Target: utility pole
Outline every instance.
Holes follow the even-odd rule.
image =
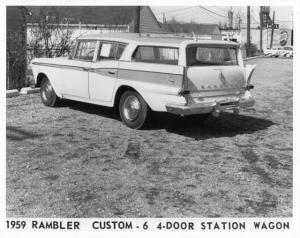
[[[263,50],[262,49],[262,42],[263,44],[262,40],[263,41],[262,37],[263,39],[262,33],[263,35],[263,19],[262,10],[262,6],[260,6],[260,14],[259,12],[260,16],[260,50],[261,54]]]
[[[232,30],[233,26],[233,13],[232,6],[228,11],[228,24],[229,30]]]
[[[142,7],[138,6],[137,5],[136,10],[134,24],[134,32],[136,33],[140,33],[140,12],[141,8]]]
[[[251,25],[250,18],[250,6],[247,6],[247,38],[246,51],[246,55],[249,56],[250,56],[250,46],[251,42],[249,41],[251,41],[250,30],[250,23]]]
[[[164,14],[163,12],[163,22],[165,25],[166,21],[165,12]]]
[[[240,31],[241,27],[241,20],[242,22],[240,15],[238,15],[238,28]]]
[[[269,36],[268,25],[267,28],[267,34],[266,47],[268,50],[269,46]]]
[[[273,11],[272,27],[271,30],[271,37],[270,48],[272,48],[273,44],[273,39],[274,31],[275,17],[275,11]]]
[[[291,32],[291,46],[293,46],[294,30],[292,29],[294,28],[293,15],[292,13],[292,25],[291,29],[292,27]]]

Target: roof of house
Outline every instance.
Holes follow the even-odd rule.
[[[220,35],[221,33],[217,24],[208,24],[188,23],[184,23],[174,22],[170,21],[172,22],[164,23],[163,26],[162,26],[165,31],[176,32],[186,33],[190,33],[194,32],[197,35]]]
[[[160,24],[156,18],[153,12],[150,7],[146,6],[145,6],[141,8],[140,17],[140,32],[144,33],[147,32],[162,32],[162,28]]]
[[[62,19],[66,19],[72,23],[79,23],[79,21],[83,24],[109,24],[113,25],[118,24],[129,24],[134,17],[135,13],[135,6],[27,6],[27,9],[32,13],[32,17],[28,21],[35,24],[40,14],[58,16]]]

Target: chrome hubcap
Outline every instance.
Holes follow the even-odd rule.
[[[51,85],[48,80],[46,83],[45,81],[45,84],[43,88],[42,95],[43,99],[46,101],[51,97],[52,91],[53,90]]]
[[[140,108],[140,103],[137,97],[136,97],[132,95],[128,97],[127,97],[124,102],[123,113],[126,119],[132,121],[136,120],[138,116]]]

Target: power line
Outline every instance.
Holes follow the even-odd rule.
[[[225,16],[210,10],[202,6],[199,6],[200,8],[205,10],[218,16],[227,18],[227,16]]]
[[[179,9],[167,11],[161,12],[156,14],[161,15],[167,13],[173,12],[177,12],[182,11],[193,8],[196,6],[191,6],[193,7],[190,7]]]
[[[189,21],[191,17],[195,16],[199,16],[199,12],[195,12],[193,11],[191,12],[178,15],[180,16],[176,15],[175,20],[176,18],[179,19],[185,19],[185,21]],[[207,14],[207,12],[200,12],[201,16],[203,13]],[[212,15],[211,17],[215,19],[214,15],[213,17]],[[196,9],[192,9],[190,10],[194,10]]]
[[[170,18],[171,17],[176,19],[177,18],[183,18],[188,16],[195,15],[195,12],[190,12],[196,9],[189,9],[189,12],[184,12],[176,14],[176,16],[172,15],[170,16],[169,14],[168,18]]]
[[[217,6],[214,7],[222,11],[227,14],[227,11]]]
[[[179,16],[183,16],[191,14],[191,11],[194,11],[196,9],[187,9],[187,11],[178,13],[176,13],[175,17]]]
[[[196,15],[198,16],[199,14],[203,15],[204,14],[214,19],[216,23],[220,21],[219,20],[216,16],[214,16],[206,11],[205,11],[200,8],[199,9],[196,5],[197,8],[198,9],[202,11],[200,13],[198,12],[194,12],[196,9],[196,8],[188,9],[188,12],[184,12],[176,14],[177,15],[173,18],[182,19],[186,20],[184,21],[189,21],[191,17]]]
[[[218,19],[216,17],[211,15],[211,14],[206,11],[204,11],[204,10],[200,8],[201,12],[206,14],[207,15],[215,19]],[[204,12],[202,12],[202,11],[203,11]]]
[[[253,19],[255,23],[260,24],[258,20],[252,15],[254,14],[251,15],[252,21]]]

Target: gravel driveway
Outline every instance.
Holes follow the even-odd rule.
[[[127,128],[120,121],[112,109],[82,103],[67,101],[57,108],[50,108],[43,106],[38,94],[7,98],[7,216],[22,217],[257,217],[283,217],[292,216],[292,171],[293,167],[292,152],[292,116],[293,76],[291,59],[271,59],[263,58],[246,62],[258,65],[252,81],[255,86],[253,93],[256,99],[256,112],[242,112],[239,116],[223,113],[220,118],[210,118],[203,122],[198,117],[180,118],[163,113],[155,114],[147,129],[138,131]]]

